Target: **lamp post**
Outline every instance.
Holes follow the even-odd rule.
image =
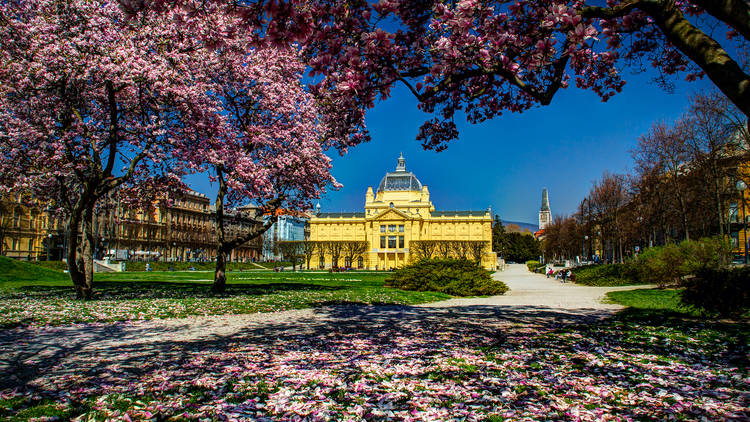
[[[744,260],[744,264],[748,264],[748,251],[747,232],[747,228],[745,212],[745,207],[744,192],[747,188],[747,184],[743,180],[739,180],[736,184],[736,188],[740,194],[742,206],[742,214],[744,242],[743,249]]]
[[[586,235],[584,236],[583,249],[583,256],[586,261],[588,261],[586,253],[586,243],[588,240],[588,235]]]
[[[47,261],[50,261],[50,252],[52,240],[52,234],[50,233],[47,238]]]

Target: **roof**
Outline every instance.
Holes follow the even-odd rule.
[[[315,215],[318,218],[365,218],[365,212],[331,212],[329,213],[319,213]]]
[[[433,211],[430,216],[437,217],[449,217],[453,216],[470,217],[479,217],[487,215],[487,210],[477,211],[473,211],[470,210],[466,211]]]
[[[403,154],[399,157],[397,166],[395,171],[386,173],[379,185],[377,190],[378,192],[387,191],[422,191],[422,184],[413,173],[406,171],[405,165],[405,161]]]

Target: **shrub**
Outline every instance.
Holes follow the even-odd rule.
[[[683,283],[684,289],[681,293],[681,304],[709,315],[718,315],[724,317],[738,317],[750,310],[750,267],[730,269],[716,269],[704,268],[698,271],[695,277],[688,279]]]
[[[526,261],[526,265],[529,271],[534,272],[538,268],[543,267],[546,265],[534,260],[529,260],[531,261]]]
[[[647,283],[656,284],[660,287],[664,287],[669,284],[679,284],[683,277],[694,274],[702,269],[710,268],[717,269],[727,264],[732,245],[727,241],[720,238],[704,238],[697,241],[683,241],[679,246],[672,244],[659,247],[647,248],[634,263],[637,270],[639,279]]]
[[[490,272],[482,268],[475,262],[463,259],[428,259],[419,261],[397,270],[386,279],[386,286],[405,290],[424,291],[432,291],[444,293],[456,296],[474,296],[497,295],[505,293],[509,288],[501,281],[495,280],[491,277]]]
[[[576,283],[593,286],[619,286],[641,284],[648,283],[640,280],[636,270],[632,264],[628,263],[624,264],[597,264],[578,267],[573,270]]]

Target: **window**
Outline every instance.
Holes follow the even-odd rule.
[[[324,256],[320,256],[319,259],[319,266],[321,269],[325,267],[325,261]]]
[[[399,236],[399,248],[404,248],[404,236]]]
[[[399,231],[400,233],[404,233],[404,225],[399,225]]]
[[[389,205],[390,208],[394,208],[394,204],[392,201]]]
[[[385,249],[386,247],[386,236],[381,236],[380,239],[380,248]]]
[[[359,269],[362,269],[363,267],[363,258],[361,255],[357,260],[357,265]]]
[[[28,244],[28,250],[30,253],[33,249],[33,240],[31,239],[29,239]]]
[[[389,225],[388,227],[388,231],[391,232],[395,232],[396,230],[396,225]]]
[[[380,225],[380,231],[381,233],[385,233],[386,231],[386,226],[384,225]]]
[[[396,247],[396,236],[388,236],[388,248],[391,249],[395,249]]]
[[[17,250],[18,248],[18,240],[16,239],[12,239],[11,251],[12,250]]]
[[[731,203],[729,206],[729,221],[734,223],[738,222],[738,204],[736,203]]]

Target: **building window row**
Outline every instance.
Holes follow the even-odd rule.
[[[404,248],[405,243],[404,236],[380,236],[380,249],[389,249]]]
[[[380,225],[380,232],[382,233],[386,233],[386,228],[388,232],[394,232],[398,231],[398,232],[402,233],[406,230],[404,230],[404,225],[398,225],[392,224],[394,225]]]

